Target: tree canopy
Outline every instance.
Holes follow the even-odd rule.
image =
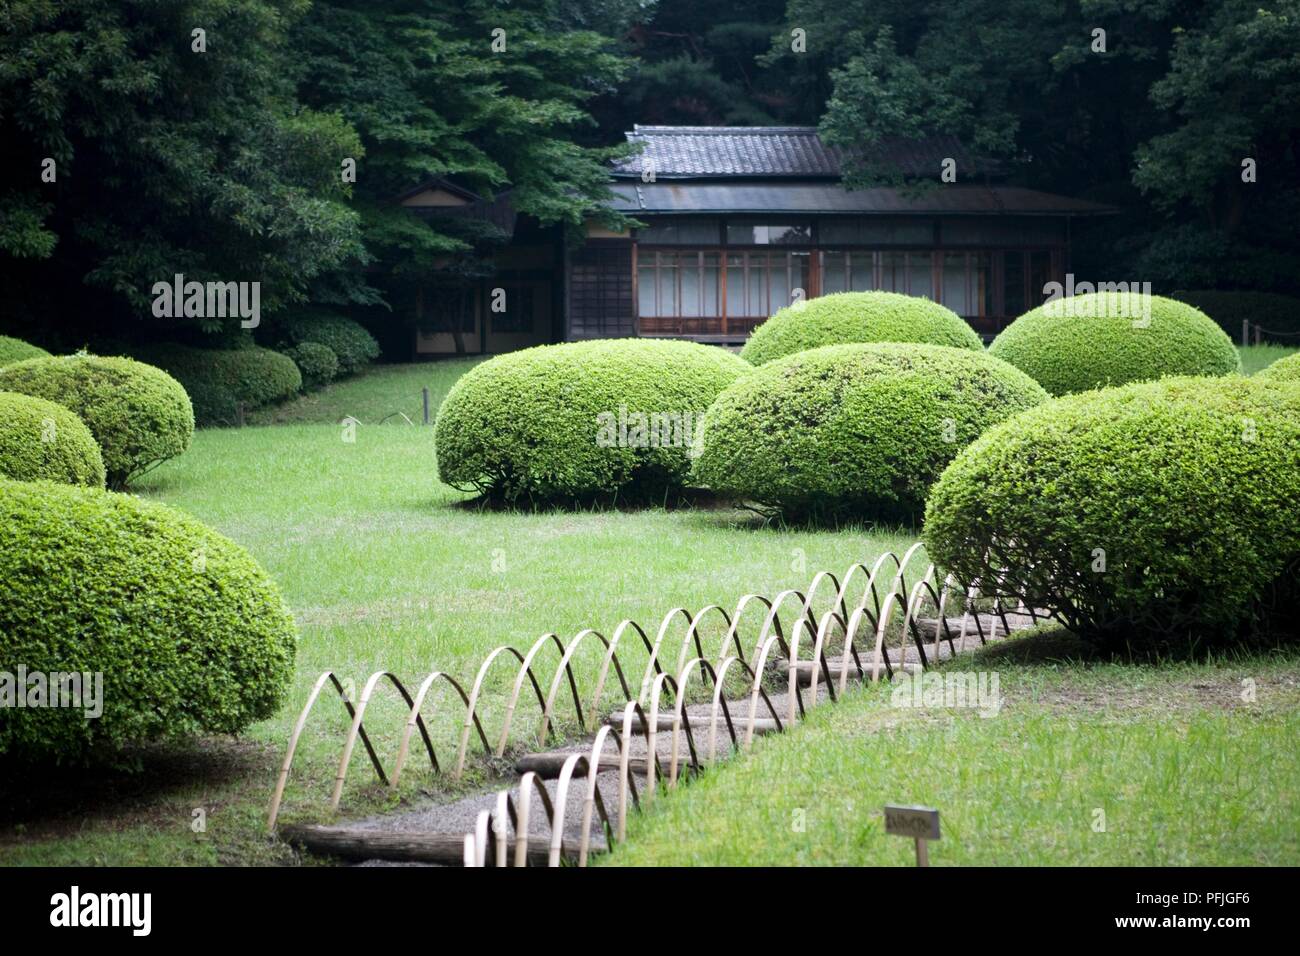
[[[1300,205],[1300,0],[757,0],[747,5],[701,0],[9,0],[0,9],[0,275],[4,277],[3,331],[44,330],[41,339],[71,347],[95,333],[162,335],[149,312],[150,289],[161,279],[260,280],[262,311],[271,316],[306,303],[403,309],[412,283],[434,273],[485,274],[503,234],[486,223],[420,218],[392,200],[439,176],[491,200],[507,191],[513,210],[544,226],[577,226],[608,197],[605,165],[632,124],[813,124],[855,158],[851,179],[857,186],[886,180],[891,172],[872,163],[873,146],[895,137],[952,132],[973,152],[997,158],[1015,183],[1118,204],[1126,213],[1076,237],[1076,264],[1109,275],[1138,276],[1164,286],[1298,290],[1300,257],[1294,224]]]

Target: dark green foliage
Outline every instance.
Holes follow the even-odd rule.
[[[1213,643],[1231,639],[1275,601],[1275,587],[1295,584],[1300,545],[1300,388],[1232,375],[1224,378],[1175,378],[1071,396],[1045,404],[995,428],[959,455],[932,489],[923,539],[933,560],[965,581],[1002,579],[1005,592],[1033,607],[1053,609],[1079,634],[1119,643],[1195,638]]]
[[[749,370],[749,364],[722,349],[687,342],[623,339],[541,346],[500,356],[477,366],[457,381],[440,408],[435,433],[439,475],[445,483],[511,501],[523,498],[535,501],[584,499],[616,494],[622,500],[655,500],[686,483],[700,416],[722,389]]]
[[[296,639],[295,625],[273,582],[242,548],[181,512],[131,496],[47,483],[0,482],[0,658],[11,673],[21,664],[31,672],[102,672],[102,716],[88,720],[81,709],[0,707],[0,754],[32,761],[73,761],[129,743],[205,733],[234,733],[273,714],[282,703],[291,678]]]
[[[288,29],[309,7],[305,0],[180,0],[146,5],[96,0],[9,0],[0,16],[0,141],[7,145],[0,158],[0,271],[39,319],[77,337],[136,325],[151,314],[153,284],[179,273],[198,281],[258,280],[264,314],[301,299],[314,279],[336,269],[355,269],[363,255],[357,214],[346,205],[351,187],[340,179],[340,159],[364,154],[356,132],[331,111],[316,112],[296,102],[285,60],[295,57],[284,45]],[[195,52],[192,30],[206,30],[206,52]],[[54,182],[41,179],[46,157],[56,160]],[[216,327],[221,318],[189,318],[188,323]]]
[[[899,174],[876,160],[882,142],[935,132],[958,135],[970,151],[999,158],[1018,184],[1116,203],[1125,213],[1114,221],[1078,221],[1074,272],[1090,281],[1144,279],[1162,289],[1217,284],[1295,292],[1300,246],[1293,224],[1300,211],[1300,178],[1291,174],[1300,121],[1294,104],[1300,100],[1300,4],[1295,0],[1213,0],[1191,4],[1098,0],[1086,3],[1045,3],[1031,0],[788,0],[785,27],[773,35],[772,57],[828,76],[833,91],[817,114],[825,137],[848,151],[858,184],[886,184]],[[808,52],[791,52],[789,29],[807,30]],[[974,170],[958,165],[957,184],[978,182]],[[939,165],[922,178],[942,191]],[[1245,159],[1255,160],[1254,181],[1243,181]]]
[[[189,397],[180,383],[159,368],[123,357],[76,355],[29,359],[0,369],[0,391],[11,391],[47,399],[72,410],[87,426],[101,449],[108,487],[118,489],[149,469],[184,452],[189,446],[194,431],[194,415]]]
[[[979,337],[963,319],[951,310],[928,299],[888,292],[846,292],[824,296],[786,307],[757,327],[741,351],[741,356],[755,366],[804,350],[835,344],[878,342],[914,342],[984,351]]]
[[[224,350],[194,348],[177,344],[162,344],[135,350],[137,357],[164,370],[182,384],[193,404],[195,423],[202,427],[236,424],[239,420],[239,404],[248,411],[293,395],[302,388],[303,379],[293,359],[286,355],[260,347]]]
[[[317,0],[293,32],[295,55],[292,70],[302,102],[314,108],[338,113],[357,130],[366,152],[358,166],[356,201],[370,262],[365,273],[342,278],[332,296],[316,295],[312,301],[332,304],[359,298],[350,285],[373,283],[393,310],[410,323],[429,284],[490,272],[492,252],[508,236],[475,219],[420,215],[391,201],[432,177],[445,177],[490,199],[509,188],[511,207],[544,223],[578,226],[591,212],[616,221],[621,218],[595,210],[597,201],[609,196],[606,159],[623,149],[601,148],[588,130],[587,104],[594,96],[612,91],[629,65],[610,39],[584,27],[627,21],[611,3],[577,5],[584,16],[568,15],[552,0],[514,0],[510,3],[465,3],[460,0]],[[494,30],[504,30],[505,49],[493,51]]]
[[[50,353],[45,350],[16,338],[0,335],[0,366],[31,358],[48,356]]]
[[[311,388],[323,386],[334,379],[339,374],[339,362],[337,354],[329,347],[314,341],[304,341],[285,350],[284,354],[291,358],[299,368],[304,386]]]
[[[956,453],[991,425],[1047,399],[1046,393],[1025,374],[981,352],[933,345],[888,343],[830,346],[798,353],[762,366],[724,391],[705,415],[703,450],[695,464],[694,479],[721,493],[779,511],[788,519],[842,520],[907,517],[921,511],[929,487]]]
[[[995,339],[988,352],[1025,371],[1054,396],[1173,375],[1226,375],[1240,370],[1240,357],[1228,336],[1202,313],[1189,305],[1159,296],[1149,296],[1149,313],[1142,297],[1108,292],[1056,299],[1020,316]]]
[[[1171,294],[1171,298],[1192,305],[1210,317],[1234,340],[1240,340],[1243,320],[1264,328],[1264,338],[1285,344],[1300,343],[1300,298],[1272,293],[1237,291],[1178,291]]]
[[[1271,381],[1294,383],[1300,386],[1300,352],[1296,352],[1279,359],[1273,362],[1258,373],[1256,377]]]
[[[47,480],[103,488],[105,481],[105,468],[99,448],[87,427],[76,415],[63,406],[41,398],[0,391],[0,478],[24,481]]]
[[[380,356],[379,344],[364,327],[349,318],[323,310],[313,309],[279,318],[269,335],[279,344],[286,347],[314,341],[327,347],[336,354],[339,375],[353,374]]]

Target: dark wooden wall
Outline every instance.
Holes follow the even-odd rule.
[[[632,243],[624,240],[590,240],[582,246],[569,252],[567,258],[567,306],[568,326],[566,338],[570,340],[592,338],[624,337],[637,335]]]

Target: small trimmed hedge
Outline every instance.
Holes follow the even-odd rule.
[[[923,536],[931,558],[965,582],[1003,580],[1003,591],[1033,607],[1055,609],[1078,634],[1106,643],[1181,643],[1191,637],[1211,643],[1231,638],[1259,616],[1288,580],[1294,589],[1300,550],[1300,467],[1300,388],[1234,376],[1216,379],[1174,378],[1087,393],[1050,402],[995,427],[959,455],[932,489]]]
[[[281,347],[295,346],[307,342],[316,342],[329,348],[336,354],[340,376],[353,374],[380,356],[379,343],[363,326],[349,318],[323,310],[310,310],[277,319],[272,333]]]
[[[1264,338],[1273,339],[1283,344],[1295,343],[1294,335],[1300,334],[1300,298],[1276,293],[1245,291],[1180,290],[1172,293],[1171,298],[1194,306],[1212,319],[1235,341],[1240,341],[1243,319],[1266,330]],[[1281,333],[1270,337],[1267,332]]]
[[[100,447],[109,488],[120,489],[146,470],[187,450],[194,432],[194,415],[189,397],[179,382],[159,368],[127,358],[79,354],[26,360],[0,369],[0,390],[17,392],[53,401],[73,411],[86,424]]]
[[[8,392],[0,392],[0,477],[22,481],[46,480],[102,488],[105,483],[105,469],[99,447],[90,431],[74,413],[59,404],[40,398]]]
[[[31,358],[47,357],[51,354],[43,349],[16,338],[0,335],[0,366],[6,365]]]
[[[306,341],[285,350],[284,354],[294,361],[300,371],[304,387],[319,387],[333,380],[339,374],[339,363],[337,355],[329,347],[316,342]]]
[[[754,502],[781,513],[786,519],[828,521],[912,516],[923,507],[929,487],[956,453],[990,426],[1048,399],[1046,393],[1025,374],[981,352],[930,345],[880,343],[832,346],[806,351],[762,366],[724,391],[705,415],[702,452],[695,464],[694,479],[727,496]]]
[[[1294,383],[1300,386],[1300,352],[1296,352],[1276,360],[1253,376],[1258,379]]]
[[[996,337],[988,353],[1022,369],[1055,396],[1102,387],[1179,375],[1223,376],[1240,371],[1240,360],[1231,339],[1205,315],[1187,304],[1158,296],[1149,297],[1150,315],[1144,313],[1141,297],[1106,291],[1053,300],[1020,316]]]
[[[953,311],[928,299],[889,292],[875,291],[835,293],[787,306],[756,328],[741,352],[741,357],[757,366],[797,352],[834,344],[882,342],[908,342],[948,346],[976,351],[984,351],[981,339],[967,323]]]
[[[188,393],[193,404],[196,424],[203,427],[237,424],[239,417],[238,405],[242,402],[246,412],[296,394],[303,387],[303,378],[297,366],[289,356],[256,346],[230,350],[203,349],[177,344],[164,344],[135,349],[137,356],[163,369],[178,380]]]
[[[616,494],[622,499],[657,499],[686,482],[700,416],[721,390],[750,369],[749,364],[722,349],[688,342],[624,339],[541,346],[499,356],[473,368],[455,383],[440,409],[434,430],[439,474],[445,484],[513,502],[522,497],[534,501],[587,499]]]
[[[80,708],[6,708],[0,721],[0,753],[35,761],[71,761],[130,743],[204,733],[234,733],[277,712],[290,685],[296,640],[295,626],[274,583],[243,549],[182,512],[130,496],[45,482],[29,483],[0,480],[0,658],[11,672],[21,663],[29,673],[102,673],[102,716],[88,720]]]

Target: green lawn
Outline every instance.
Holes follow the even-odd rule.
[[[469,369],[483,360],[482,356],[408,364],[372,366],[366,371],[280,405],[265,407],[249,414],[248,421],[255,425],[278,424],[336,423],[348,416],[364,424],[375,424],[385,419],[405,425],[401,415],[419,425],[422,421],[423,410],[422,387],[430,391],[430,411],[431,417],[454,382]]]
[[[1238,347],[1242,360],[1243,372],[1248,375],[1253,375],[1275,361],[1296,351],[1298,348],[1272,344]]]
[[[1016,663],[1006,654],[985,654],[960,669],[997,671],[1004,705],[996,716],[981,717],[978,710],[894,706],[889,685],[870,688],[823,709],[788,733],[759,740],[751,752],[665,796],[630,824],[628,843],[605,862],[624,865],[912,865],[912,841],[883,833],[884,804],[921,804],[941,810],[942,838],[930,847],[931,865],[1295,865],[1300,862],[1300,757],[1294,744],[1300,731],[1300,652],[1187,665]],[[1255,702],[1243,701],[1247,681],[1254,681]]]
[[[498,644],[526,645],[550,630],[567,639],[586,625],[610,630],[627,616],[655,628],[664,612],[678,605],[695,609],[714,602],[730,605],[751,588],[766,592],[806,585],[813,572],[909,545],[915,534],[762,530],[746,513],[712,510],[551,513],[486,512],[461,505],[466,496],[438,483],[431,429],[403,424],[359,425],[351,444],[336,423],[200,431],[190,451],[140,481],[136,493],[188,511],[245,546],[277,580],[300,625],[295,685],[278,717],[253,727],[242,741],[211,738],[198,747],[146,751],[144,775],[53,776],[45,786],[0,787],[0,807],[18,804],[19,812],[0,810],[0,859],[14,863],[109,863],[256,862],[287,859],[286,851],[262,837],[263,817],[291,726],[317,674],[332,668],[358,685],[380,667],[417,681],[436,667],[470,682],[483,657]],[[346,721],[337,702],[324,700],[299,749],[284,816],[319,818],[325,809]],[[425,365],[383,368],[281,411],[298,418],[350,408],[363,423],[382,416],[386,381],[404,396],[421,382],[442,382]],[[406,708],[388,691],[374,702],[366,718],[389,765]],[[344,812],[362,812],[392,801],[372,780],[359,746],[344,801]],[[428,708],[441,761],[450,762],[463,711],[441,698]],[[449,785],[447,780],[419,772],[403,780],[403,797]],[[502,694],[514,673],[495,671],[487,725],[497,727]],[[195,808],[207,810],[207,832],[200,837],[189,830]],[[590,642],[580,656],[581,670],[592,671],[598,646]],[[536,725],[530,708],[515,725],[525,732]]]

